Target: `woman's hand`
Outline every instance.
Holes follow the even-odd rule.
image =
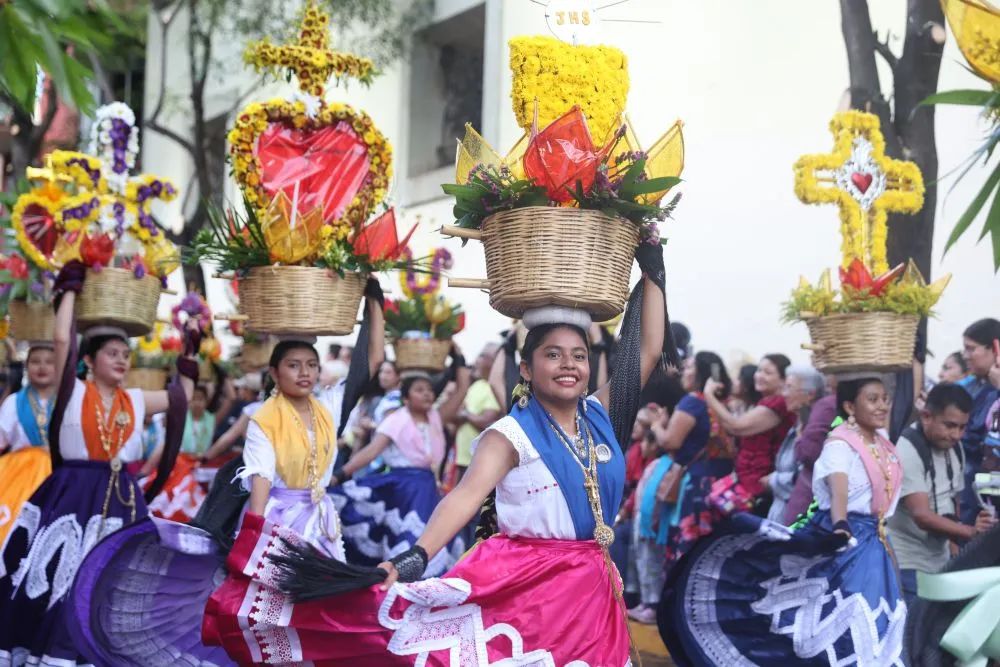
[[[386,578],[380,588],[381,591],[386,591],[398,581],[399,574],[393,563],[387,561],[380,563],[377,567],[380,569],[384,570],[387,574]]]
[[[724,390],[724,386],[713,378],[709,378],[706,382],[704,388],[704,395],[709,396],[718,397],[720,393]]]

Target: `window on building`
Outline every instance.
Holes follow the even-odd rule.
[[[480,128],[482,117],[483,76],[485,22],[485,5],[481,3],[472,8],[431,25],[416,34],[410,63],[408,175],[414,177],[453,164],[457,139],[463,137],[465,122]]]

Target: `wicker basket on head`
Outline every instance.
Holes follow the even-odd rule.
[[[890,372],[912,368],[916,335],[919,319],[918,315],[903,315],[886,312],[866,312],[828,315],[805,320],[813,343],[806,348],[813,350],[813,364],[818,370],[828,373],[855,372]]]
[[[147,368],[133,368],[128,371],[125,381],[125,386],[129,388],[135,388],[147,391],[156,391],[165,389],[170,375],[166,369]]]
[[[246,276],[239,281],[239,297],[241,310],[248,318],[246,325],[250,331],[270,334],[333,335],[345,335],[351,333],[357,321],[357,316],[367,277],[361,274],[349,273],[342,277],[324,268],[300,266],[270,266],[251,268]]]
[[[397,367],[400,371],[407,370],[420,370],[432,372],[437,372],[443,370],[451,348],[451,340],[442,340],[419,338],[402,338],[393,342]]]
[[[152,330],[156,320],[161,287],[160,280],[150,274],[137,279],[131,270],[116,268],[104,268],[98,272],[88,269],[83,288],[76,302],[76,316],[79,328],[83,330],[93,326],[104,325],[121,328],[131,337],[142,336]]]
[[[566,306],[588,311],[595,321],[604,321],[622,313],[628,294],[630,273],[639,237],[638,226],[626,220],[608,217],[602,212],[563,207],[527,207],[498,213],[484,220],[482,231],[491,306],[506,316],[520,318],[527,309],[552,305]]]
[[[264,368],[268,366],[270,362],[270,358],[275,346],[275,342],[269,338],[265,343],[244,343],[240,350],[239,359],[240,368],[245,372],[250,372]]]
[[[9,305],[10,325],[10,334],[14,339],[22,341],[51,341],[54,336],[54,311],[51,304],[39,302],[29,302],[20,299],[11,301]]]

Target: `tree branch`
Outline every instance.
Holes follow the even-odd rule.
[[[147,120],[145,124],[145,128],[155,132],[173,141],[189,153],[191,154],[192,158],[195,156],[196,147],[193,143],[178,133],[154,121]]]
[[[163,13],[153,9],[160,27],[161,39],[159,59],[160,58],[159,90],[157,102],[154,106],[154,111],[148,117],[148,122],[156,123],[163,108],[166,95],[166,91],[168,54],[168,31],[183,3],[179,3],[163,18]]]
[[[875,56],[875,41],[868,7],[867,0],[841,0],[842,30],[847,53],[850,81],[852,92],[852,107],[863,108],[866,103],[883,101]],[[866,99],[858,99],[859,94]]]
[[[892,51],[889,45],[890,33],[887,31],[885,42],[879,41],[877,31],[873,33],[874,49],[886,62],[894,73],[899,61],[899,60]]]

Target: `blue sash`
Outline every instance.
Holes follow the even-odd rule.
[[[556,480],[569,508],[578,540],[592,540],[596,525],[584,484],[584,474],[575,456],[566,446],[550,425],[549,417],[537,400],[531,399],[525,409],[515,405],[511,414],[521,427]],[[588,401],[585,410],[582,404],[579,409],[593,436],[595,445],[606,444],[611,448],[612,456],[610,462],[597,464],[599,484],[604,521],[609,526],[613,525],[622,500],[625,478],[624,456],[614,435],[614,430],[607,412],[599,402]]]
[[[41,446],[45,444],[35,415],[31,405],[31,401],[28,392],[35,390],[29,385],[22,388],[17,394],[16,405],[18,418],[31,446]],[[46,424],[49,423],[54,405],[54,401],[50,400],[46,406]],[[40,406],[41,401],[36,392],[35,398]]]

